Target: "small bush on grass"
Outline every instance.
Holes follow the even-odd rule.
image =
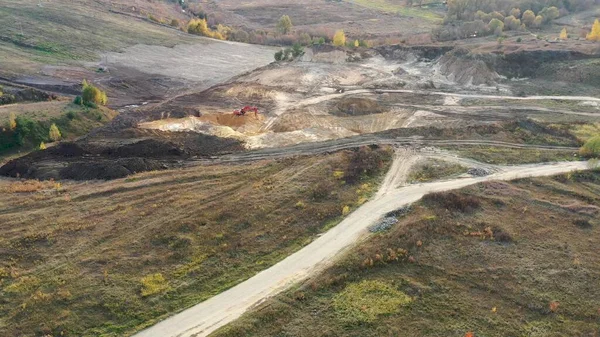
[[[453,211],[457,211],[463,213],[469,213],[481,207],[480,201],[473,197],[452,192],[438,192],[428,194],[423,197],[423,202],[429,205],[436,206],[440,206],[448,210]]]
[[[387,315],[397,313],[401,307],[411,303],[411,297],[400,291],[391,285],[381,281],[375,280],[367,280],[359,283],[353,283],[349,285],[341,292],[336,295],[333,300],[333,306],[342,321],[351,324],[356,324],[373,322],[381,315]]]
[[[161,273],[157,273],[150,275],[146,276],[141,279],[141,296],[145,297],[165,292],[169,289],[168,283]]]

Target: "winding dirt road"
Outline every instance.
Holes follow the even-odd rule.
[[[406,155],[399,154],[396,158],[378,194],[371,200],[351,214],[338,225],[302,249],[276,264],[228,290],[165,320],[135,335],[135,337],[191,337],[206,336],[217,329],[240,317],[246,310],[296,283],[306,279],[311,275],[330,265],[333,259],[363,238],[368,234],[367,228],[376,222],[387,213],[418,200],[426,193],[456,189],[481,182],[492,180],[508,180],[525,177],[553,175],[587,168],[587,162],[571,162],[502,167],[499,172],[485,177],[463,178],[397,188],[398,176],[402,176],[407,165],[403,165],[401,161],[406,160]]]

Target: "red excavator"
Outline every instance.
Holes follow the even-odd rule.
[[[241,110],[236,110],[232,113],[236,116],[244,116],[249,112],[254,112],[255,116],[257,116],[259,112],[257,107],[248,106],[244,106]]]

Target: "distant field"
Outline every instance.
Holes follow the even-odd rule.
[[[220,337],[265,336],[467,336],[470,331],[474,336],[595,336],[599,334],[600,294],[597,290],[597,280],[600,275],[600,224],[598,217],[600,206],[600,173],[587,171],[546,178],[524,179],[512,182],[488,182],[457,191],[426,196],[389,231],[375,234],[350,252],[334,266],[315,278],[264,303],[237,321],[214,334]]]
[[[347,0],[348,2],[369,8],[380,10],[385,12],[389,12],[394,13],[405,16],[411,16],[418,17],[424,19],[438,21],[442,19],[443,15],[434,12],[430,10],[423,9],[416,7],[408,7],[402,2],[397,1],[393,2],[389,0]]]
[[[99,59],[99,51],[118,51],[135,44],[152,44],[168,46],[198,40],[187,34],[151,23],[132,16],[109,12],[110,5],[88,0],[80,1],[59,0],[48,2],[33,0],[20,1],[0,0],[0,22],[5,23],[0,26],[0,69],[4,72],[15,73],[31,70],[38,64],[70,64],[76,61]]]
[[[311,241],[365,201],[377,187],[383,173],[387,171],[390,155],[387,151],[380,152],[381,167],[373,174],[352,183],[348,174],[353,152],[344,151],[333,154],[238,165],[215,165],[141,174],[110,182],[62,183],[7,180],[0,179],[0,289],[0,336],[123,336],[204,300],[242,281],[277,262]]]

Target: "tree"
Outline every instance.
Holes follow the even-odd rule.
[[[62,137],[60,131],[56,125],[56,124],[53,123],[50,127],[49,132],[49,139],[53,141],[54,142],[58,141]]]
[[[559,38],[562,40],[564,40],[568,39],[568,33],[566,27],[561,31]]]
[[[106,105],[108,101],[106,93],[102,91],[96,87],[85,82],[82,93],[82,100],[83,104],[88,105]]]
[[[354,43],[354,47],[357,48],[360,46],[359,40],[355,40]]]
[[[554,20],[560,16],[560,13],[557,7],[552,6],[552,7],[547,8],[547,7],[542,9],[538,14],[542,16],[543,18],[543,23],[552,22],[550,21]]]
[[[532,10],[528,10],[524,12],[522,16],[522,22],[528,27],[532,26],[533,25],[536,18],[535,14]]]
[[[9,115],[9,129],[11,130],[15,130],[17,126],[16,116],[14,112],[11,112]]]
[[[488,25],[489,30],[493,32],[498,35],[504,30],[504,23],[498,19],[495,18],[491,20]]]
[[[345,34],[343,30],[337,30],[333,38],[333,42],[334,46],[345,46],[346,42],[346,38]]]
[[[593,25],[591,32],[588,35],[587,33],[586,39],[592,41],[600,41],[600,21],[597,19],[596,19]]]
[[[521,21],[513,16],[512,15],[507,17],[506,17],[504,21],[504,25],[507,29],[512,30],[516,30],[520,29],[521,23]]]
[[[277,28],[281,34],[286,34],[290,33],[293,27],[292,21],[288,15],[283,15],[280,19],[277,25]]]
[[[515,17],[516,18],[520,18],[521,16],[521,10],[518,8],[514,8],[510,11],[510,15]]]
[[[543,24],[544,20],[544,19],[541,15],[537,15],[533,23],[534,28],[535,27],[539,27]]]
[[[46,146],[44,142],[41,142],[39,146],[39,150],[46,150],[47,147]]]

